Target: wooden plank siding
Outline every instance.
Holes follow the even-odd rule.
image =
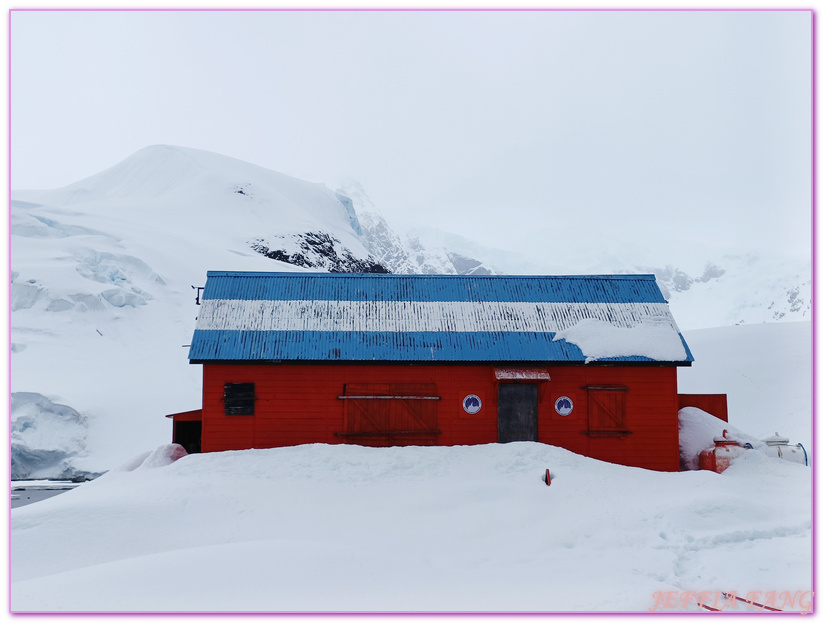
[[[278,447],[310,443],[351,443],[356,442],[338,434],[347,431],[346,412],[348,400],[340,400],[346,384],[430,384],[436,386],[436,411],[437,445],[471,445],[497,442],[497,389],[499,383],[519,381],[495,379],[495,366],[487,364],[446,365],[410,364],[205,364],[203,374],[203,411],[202,448],[204,452],[254,448]],[[549,373],[551,380],[522,380],[538,385],[538,441],[605,461],[665,471],[679,471],[676,368],[669,366],[548,365],[539,369]],[[625,386],[625,427],[631,434],[598,437],[589,435],[589,387]],[[225,383],[255,383],[255,415],[225,415],[223,397]],[[474,393],[482,400],[482,410],[472,415],[462,409],[463,398]],[[575,406],[569,415],[561,416],[554,410],[555,401],[562,396],[569,396]],[[504,368],[517,367],[508,362]]]

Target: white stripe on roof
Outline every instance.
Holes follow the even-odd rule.
[[[558,332],[569,328],[586,319],[601,320],[621,329],[644,325],[669,326],[675,333],[679,331],[667,305],[663,303],[559,303],[537,302],[470,302],[448,301],[424,302],[407,301],[269,300],[205,300],[201,307],[196,328],[200,330],[263,331],[468,332]]]

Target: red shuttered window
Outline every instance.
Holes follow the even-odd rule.
[[[587,386],[588,398],[588,435],[593,436],[602,436],[627,435],[632,432],[628,429],[626,410],[627,387],[611,386]]]
[[[440,399],[435,384],[392,383],[388,384],[347,384],[339,399],[344,401],[344,415],[346,430],[336,434],[353,443],[380,446],[392,445],[433,445],[441,432],[438,428],[437,406]]]

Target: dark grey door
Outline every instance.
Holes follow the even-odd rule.
[[[538,441],[537,427],[538,395],[536,384],[500,384],[498,391],[498,441],[502,443],[517,441]]]

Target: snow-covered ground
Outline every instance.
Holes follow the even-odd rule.
[[[751,450],[722,474],[703,472],[661,473],[603,463],[551,446],[526,442],[477,446],[381,448],[320,444],[287,448],[190,455],[166,466],[164,447],[135,470],[141,459],[59,496],[11,511],[12,611],[672,611],[700,609],[697,601],[724,605],[723,591],[784,609],[809,610],[811,585],[811,469]],[[723,607],[745,612],[747,605],[736,601]],[[541,480],[547,468],[551,470],[551,486]]]

